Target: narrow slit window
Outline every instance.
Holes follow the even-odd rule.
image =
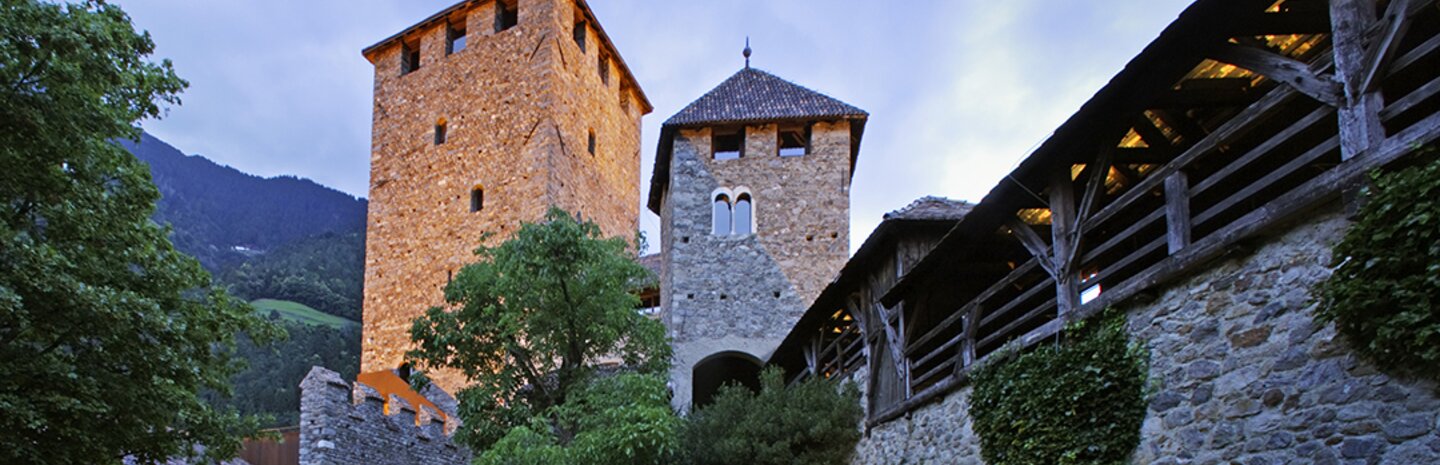
[[[598,59],[597,67],[597,71],[601,80],[605,85],[609,85],[610,69],[610,60],[607,55],[601,54]]]
[[[518,25],[518,5],[512,1],[497,1],[495,9],[495,32],[501,32]]]
[[[408,43],[402,44],[401,55],[401,76],[406,75],[419,69],[421,65],[421,60],[420,49],[418,43],[415,44]]]
[[[447,138],[447,122],[443,119],[442,119],[436,123],[434,129],[434,145],[440,145],[445,143]]]
[[[737,196],[734,207],[733,233],[739,235],[745,235],[753,233],[753,203],[750,194],[746,193],[742,193]]]
[[[447,30],[446,54],[448,55],[462,51],[466,48],[467,42],[467,36],[464,24],[451,24]]]
[[[741,158],[744,139],[744,133],[743,129],[722,132],[717,130],[712,139],[713,147],[713,158],[717,160],[731,160]]]
[[[470,198],[470,210],[472,213],[481,211],[484,207],[484,191],[483,187],[478,185],[472,188]]]
[[[586,51],[587,24],[583,21],[575,21],[572,32],[573,38],[576,44],[582,52]]]
[[[596,154],[597,145],[597,141],[595,131],[591,128],[588,133],[587,148],[589,154],[594,155]]]
[[[792,157],[803,156],[809,153],[810,133],[809,125],[805,126],[796,126],[782,127],[778,133],[779,138],[778,147],[779,156],[786,157]]]
[[[712,233],[715,235],[730,235],[732,230],[731,221],[732,212],[730,200],[728,196],[724,194],[719,194],[714,198],[713,207],[713,224]]]

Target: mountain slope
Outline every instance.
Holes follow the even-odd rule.
[[[367,201],[307,180],[291,176],[264,178],[221,165],[200,156],[189,156],[147,133],[138,144],[128,141],[120,142],[124,147],[151,167],[152,178],[162,194],[157,210],[156,220],[173,226],[172,240],[180,250],[193,255],[213,272],[217,272],[259,251],[268,251],[295,240],[325,233],[364,233]]]

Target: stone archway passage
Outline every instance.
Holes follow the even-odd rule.
[[[728,384],[738,384],[758,392],[760,386],[759,375],[762,365],[760,361],[752,356],[741,352],[721,352],[707,357],[695,365],[692,377],[692,406],[697,407],[706,406],[713,402],[721,387]]]

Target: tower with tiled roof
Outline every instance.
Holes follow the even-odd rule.
[[[674,341],[675,357],[671,378],[675,404],[680,408],[708,402],[720,385],[733,381],[754,385],[760,362],[770,355],[791,326],[848,259],[849,189],[867,113],[851,105],[748,66],[738,72],[663,123],[647,207],[661,216],[663,261],[661,272],[662,317]]]

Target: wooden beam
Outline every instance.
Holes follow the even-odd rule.
[[[1383,97],[1377,92],[1366,92],[1363,86],[1367,70],[1366,33],[1375,21],[1373,0],[1330,0],[1330,12],[1332,28],[1332,39],[1336,79],[1341,83],[1344,99],[1339,112],[1339,128],[1343,159],[1347,160],[1380,143],[1385,137],[1384,129],[1378,114],[1383,106]]]
[[[1007,223],[1015,238],[1021,242],[1045,271],[1053,277],[1057,275],[1058,271],[1055,260],[1050,251],[1050,245],[1046,243],[1036,231],[1017,217],[1010,219]]]
[[[1115,164],[1162,164],[1167,162],[1172,159],[1174,155],[1173,150],[1168,152],[1163,149],[1157,149],[1145,147],[1115,147],[1112,151]]]
[[[1155,122],[1143,114],[1136,117],[1136,122],[1133,127],[1136,132],[1149,147],[1165,153],[1175,153],[1174,144],[1170,138],[1165,135],[1161,129],[1156,126]]]
[[[1327,76],[1316,74],[1307,64],[1279,54],[1257,48],[1226,43],[1211,54],[1213,59],[1247,69],[1288,85],[1304,94],[1330,106],[1340,106],[1342,99],[1342,94],[1339,83]]]
[[[903,327],[898,329],[891,324],[891,319],[886,308],[878,301],[871,304],[880,318],[885,331],[886,339],[885,344],[891,355],[899,382],[908,385],[909,381],[906,371],[906,358],[903,347],[905,341],[900,337],[903,333]],[[904,395],[908,398],[908,386]]]
[[[1248,91],[1248,87],[1206,88],[1185,88],[1182,83],[1182,88],[1169,91],[1162,94],[1147,106],[1151,109],[1177,109],[1234,107],[1249,105],[1254,99]],[[1223,79],[1199,79],[1186,82],[1220,80]]]
[[[1408,13],[1412,0],[1392,0],[1384,16],[1381,20],[1382,34],[1368,50],[1363,79],[1359,88],[1362,92],[1371,92],[1378,91],[1380,78],[1386,75],[1387,67],[1399,47],[1398,43],[1403,37],[1410,23]]]
[[[1053,168],[1049,189],[1049,201],[1051,208],[1052,243],[1058,310],[1061,315],[1068,313],[1079,307],[1080,299],[1077,278],[1071,265],[1079,243],[1079,225],[1076,219],[1076,203],[1069,165]]]
[[[1178,171],[1166,177],[1164,185],[1165,189],[1167,229],[1167,241],[1169,253],[1173,254],[1188,246],[1191,241],[1191,224],[1189,186],[1188,175],[1182,171]]]

